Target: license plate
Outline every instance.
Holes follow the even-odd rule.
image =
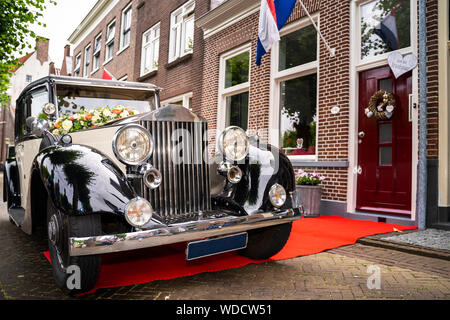
[[[247,232],[242,232],[244,233],[235,234],[212,239],[201,240],[188,243],[186,251],[186,260],[192,260],[213,255],[236,250],[245,248],[247,245]]]

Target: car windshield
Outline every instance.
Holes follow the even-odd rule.
[[[138,113],[147,112],[155,109],[155,94],[153,90],[136,89],[116,88],[72,85],[62,84],[57,84],[56,89],[58,111],[60,116],[67,114],[74,114],[82,110],[90,111],[95,109],[107,107],[112,109],[118,106],[130,107]]]

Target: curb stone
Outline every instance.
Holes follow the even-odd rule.
[[[383,239],[382,238],[387,237],[391,235],[398,235],[398,233],[388,233],[386,234],[366,237],[358,240],[357,243],[370,246],[385,248],[404,252],[412,254],[434,258],[442,259],[450,262],[450,252],[445,250],[440,250],[411,244],[401,243]],[[416,232],[416,230],[412,230],[414,231],[405,232],[403,233]]]

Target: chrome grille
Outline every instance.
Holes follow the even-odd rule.
[[[140,123],[152,134],[155,145],[153,154],[148,162],[161,172],[162,182],[158,188],[152,190],[144,186],[144,197],[149,200],[155,212],[167,222],[177,217],[211,210],[209,167],[207,163],[207,123],[203,122],[146,121]]]

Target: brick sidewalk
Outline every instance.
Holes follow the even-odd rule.
[[[389,299],[450,299],[450,262],[444,260],[421,256],[387,249],[355,244],[312,255],[287,260],[250,265],[218,272],[204,273],[186,277],[118,288],[101,289],[91,295],[81,297],[76,299],[155,299],[159,300],[172,299],[217,299],[221,300],[238,299]],[[55,286],[50,265],[42,254],[47,248],[47,241],[37,236],[28,236],[9,222],[4,204],[0,203],[0,287],[0,299],[75,299],[66,296]],[[381,289],[368,289],[367,282],[371,275],[368,271],[371,265],[379,268]]]

